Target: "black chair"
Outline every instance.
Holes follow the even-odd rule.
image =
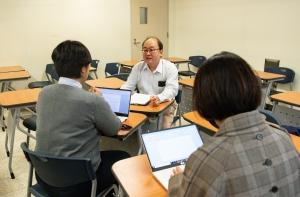
[[[23,126],[24,126],[28,129],[28,133],[30,133],[30,131],[36,131],[36,120],[37,116],[35,115],[29,118],[26,118],[23,122]],[[27,141],[26,141],[29,146],[29,144],[30,138],[27,134]]]
[[[105,78],[110,78],[114,77],[120,79],[124,81],[127,81],[127,77],[128,78],[130,74],[128,73],[119,73],[121,74],[116,74],[108,76]]]
[[[178,93],[175,98],[176,101],[178,105],[177,109],[176,116],[173,117],[173,120],[172,125],[175,125],[177,121],[178,120],[179,120],[179,124],[181,127],[181,117],[180,106],[182,94],[182,90],[180,89],[178,89]]]
[[[90,72],[94,72],[95,75],[98,80],[97,71],[98,65],[100,61],[101,60],[92,60],[91,65],[91,67],[95,68],[95,70],[91,70]],[[94,79],[90,76],[88,76],[88,80],[92,80]]]
[[[189,57],[190,63],[188,63],[188,67],[188,71],[180,71],[179,70],[178,75],[180,79],[180,76],[184,76],[188,77],[188,75],[191,79],[191,77],[196,75],[196,73],[190,70],[190,66],[189,65],[191,65],[197,68],[198,68],[202,65],[205,60],[206,62],[206,57],[204,56],[191,56]]]
[[[25,156],[30,165],[29,171],[28,186],[27,197],[30,197],[32,193],[34,196],[43,197],[50,197],[41,187],[38,183],[32,186],[33,168],[43,181],[50,185],[57,187],[63,187],[80,183],[87,181],[92,181],[91,197],[95,197],[96,195],[97,182],[96,175],[93,168],[90,158],[84,158],[64,157],[48,155],[35,152],[32,151],[27,148],[27,145],[24,141],[21,146]],[[113,184],[100,193],[97,197],[105,196],[111,189],[114,189],[115,194],[118,195],[118,190],[117,185]]]
[[[108,74],[113,75],[118,74],[119,68],[117,63],[107,63],[105,69],[105,76],[108,77]]]
[[[48,80],[49,81],[40,81],[32,82],[28,84],[28,88],[32,89],[35,88],[42,88],[48,85],[54,84],[53,83],[53,81],[51,76],[54,69],[54,64],[47,64],[46,67],[46,71],[45,69],[46,76]]]
[[[285,75],[285,78],[282,80],[274,81],[278,84],[290,84],[290,90],[292,90],[292,82],[294,81],[295,73],[292,69],[284,67],[273,67],[271,68],[267,68],[266,67],[265,72],[274,73],[276,74]],[[282,92],[275,90],[277,89],[271,89],[270,94],[271,95],[277,94]]]
[[[51,74],[52,79],[53,83],[57,83],[59,79],[59,77],[55,69],[56,68],[54,68]]]
[[[267,117],[266,118],[265,120],[271,123],[277,124],[277,125],[281,126],[282,124],[279,118],[278,118],[272,113],[266,110],[264,110],[260,109],[259,112]]]

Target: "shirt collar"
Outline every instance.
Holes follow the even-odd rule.
[[[62,84],[71,86],[76,87],[82,89],[82,85],[77,81],[73,79],[62,77],[60,77],[58,83],[58,84]]]
[[[163,71],[162,72],[163,69],[163,65],[162,67],[163,63],[162,59],[160,59],[160,61],[158,65],[154,71],[153,72],[153,73],[157,72],[162,73]],[[147,63],[143,62],[144,65],[142,69],[145,70],[143,69],[147,69],[152,72],[148,66]]]

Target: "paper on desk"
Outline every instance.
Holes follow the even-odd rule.
[[[134,93],[131,97],[131,104],[142,105],[147,105],[150,101],[150,97],[151,95],[136,93]]]

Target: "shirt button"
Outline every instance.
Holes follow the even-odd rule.
[[[268,166],[271,166],[272,165],[272,161],[270,159],[266,159],[264,164]]]
[[[276,193],[278,191],[278,187],[276,186],[272,187],[272,189],[270,191],[274,193]]]
[[[256,137],[257,140],[262,140],[263,138],[264,137],[260,134],[257,134]]]

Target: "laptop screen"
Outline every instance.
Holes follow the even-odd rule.
[[[129,90],[118,89],[102,88],[98,88],[102,93],[102,95],[104,98],[109,104],[113,112],[118,116],[124,116],[128,117],[129,111],[130,111],[130,107],[131,91]]]
[[[203,141],[201,138],[197,128],[195,124],[171,128],[157,131],[154,132],[144,133],[141,135],[147,155],[149,159],[150,165],[153,171],[161,170],[162,169],[180,165],[185,163],[190,155],[200,147],[203,145]]]

